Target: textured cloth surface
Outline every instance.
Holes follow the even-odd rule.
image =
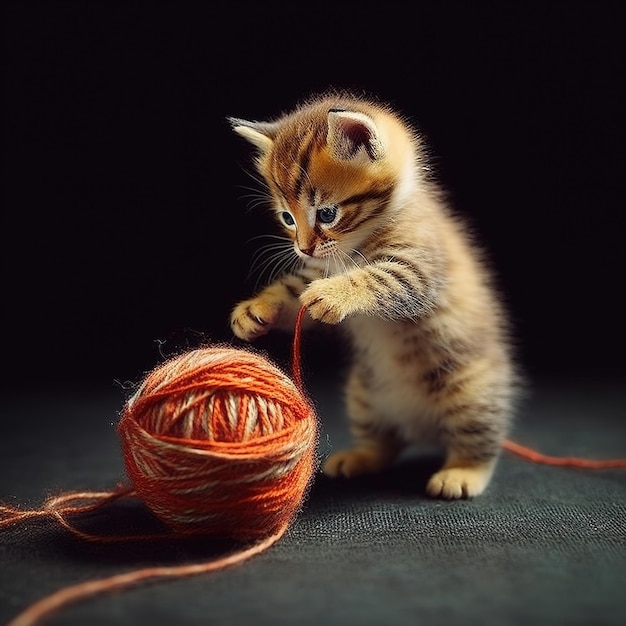
[[[61,611],[46,622],[52,625],[169,624],[301,624],[308,625],[519,624],[622,625],[626,614],[626,469],[584,470],[537,465],[505,452],[488,491],[474,500],[450,502],[431,500],[424,495],[424,483],[440,461],[435,451],[416,450],[383,475],[348,481],[316,476],[303,510],[287,535],[269,551],[235,568],[180,581],[156,583],[90,599]],[[95,392],[6,399],[3,405],[3,435],[0,441],[0,499],[13,505],[36,506],[49,493],[112,488],[125,476],[115,428],[125,393]],[[218,538],[100,545],[85,543],[49,522],[34,521],[0,533],[0,625],[34,601],[66,585],[153,565],[193,563],[225,554],[236,546]],[[511,439],[549,454],[595,458],[626,457],[626,393],[617,386],[572,383],[539,387],[522,408]],[[320,381],[310,384],[321,421],[320,458],[349,441],[336,384]],[[156,523],[138,502],[121,502],[77,522],[87,531],[116,534],[154,530]]]

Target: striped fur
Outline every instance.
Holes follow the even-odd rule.
[[[425,486],[431,496],[449,498],[478,496],[490,482],[502,443],[507,434],[516,393],[517,381],[506,316],[481,253],[462,221],[450,211],[441,192],[429,176],[425,150],[419,135],[386,105],[347,94],[318,95],[271,122],[252,122],[231,118],[233,129],[256,147],[256,166],[269,190],[273,211],[291,243],[289,258],[280,257],[286,271],[252,297],[236,305],[230,318],[234,334],[249,342],[275,328],[292,329],[296,313],[303,304],[308,307],[308,320],[342,325],[352,342],[353,360],[346,387],[346,405],[354,440],[353,448],[333,454],[323,468],[330,476],[352,476],[384,469],[408,443],[429,442],[444,448],[447,460]]]

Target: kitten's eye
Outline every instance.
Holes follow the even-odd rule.
[[[289,212],[285,211],[284,211],[279,214],[280,218],[286,226],[292,226],[296,223],[293,217]]]
[[[332,222],[336,219],[337,211],[337,206],[333,206],[323,207],[317,211],[317,217],[320,222],[328,224]]]

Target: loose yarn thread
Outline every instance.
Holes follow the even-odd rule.
[[[13,619],[7,626],[31,626],[66,605],[105,592],[125,589],[150,580],[183,578],[219,570],[244,561],[267,550],[285,534],[301,506],[316,466],[317,418],[303,387],[300,353],[303,306],[297,315],[292,351],[293,380],[272,363],[255,352],[222,346],[194,350],[173,358],[152,370],[125,406],[118,426],[126,469],[132,483],[106,492],[76,492],[48,498],[40,509],[24,510],[0,504],[0,528],[39,518],[52,518],[81,539],[98,542],[115,542],[156,538],[160,536],[101,536],[83,532],[68,520],[72,515],[96,511],[123,497],[139,498],[158,517],[178,534],[223,534],[253,543],[227,556],[199,564],[145,568],[64,588],[38,601]],[[574,457],[551,457],[508,440],[503,443],[503,449],[535,463],[590,469],[626,467],[626,459],[591,460]]]
[[[527,460],[535,463],[561,467],[569,467],[583,469],[597,469],[626,468],[626,459],[619,458],[611,459],[589,459],[577,457],[560,457],[547,455],[510,440],[505,440],[501,446],[509,452]]]

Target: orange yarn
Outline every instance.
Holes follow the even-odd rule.
[[[555,466],[580,468],[581,469],[597,469],[620,468],[626,468],[626,459],[606,459],[598,460],[575,457],[558,457],[546,455],[524,446],[510,440],[506,440],[503,444],[504,449],[527,460],[537,463]]]
[[[246,540],[263,537],[279,532],[287,526],[298,509],[313,472],[316,419],[312,408],[290,378],[265,359],[252,352],[226,347],[214,347],[188,352],[162,365],[151,373],[125,407],[119,425],[126,470],[139,497],[162,521],[180,533],[210,532]]]

